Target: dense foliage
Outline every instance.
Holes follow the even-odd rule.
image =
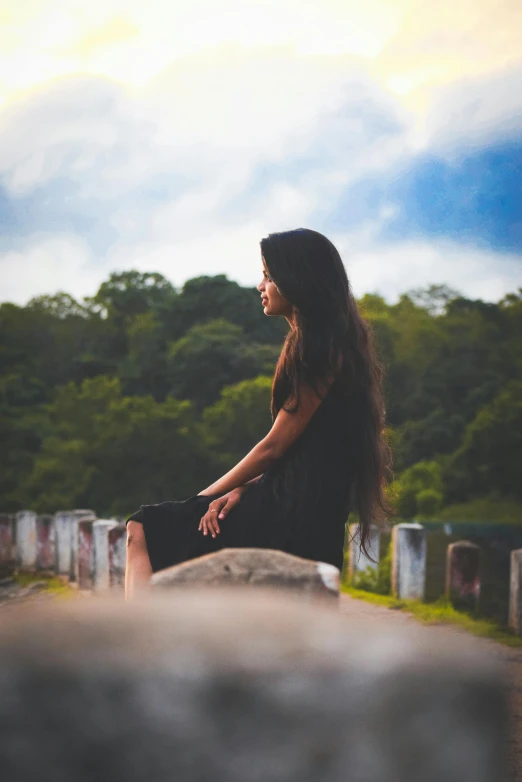
[[[185,498],[205,488],[238,461],[269,430],[271,379],[287,328],[285,319],[265,317],[256,288],[243,288],[222,275],[190,279],[179,292],[162,275],[131,272],[111,275],[94,297],[78,302],[66,294],[38,297],[23,308],[7,302],[0,306],[0,353],[1,509],[10,512],[27,506],[43,512],[69,507],[90,507],[102,514],[127,514],[143,503]],[[372,321],[386,372],[386,406],[396,479],[392,487],[402,517],[432,516],[455,503],[509,501],[522,502],[522,483],[518,475],[522,438],[522,289],[497,303],[469,300],[442,285],[405,293],[393,306],[379,296],[367,293],[358,303],[364,315]]]

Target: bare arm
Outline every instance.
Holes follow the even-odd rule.
[[[244,484],[242,485],[245,487],[251,486],[255,484],[262,478],[264,473],[260,474],[260,475]]]
[[[293,443],[303,432],[322,400],[318,397],[310,386],[306,385],[301,388],[299,399],[300,403],[298,412],[294,414],[287,413],[282,407],[279,412],[268,435],[255,446],[239,463],[220,479],[199,494],[205,495],[217,494],[222,495],[240,486],[257,481],[266,470],[276,461],[282,457]],[[324,394],[328,387],[323,385],[320,391]]]
[[[227,473],[217,481],[199,493],[205,495],[217,494],[222,495],[232,490],[249,482],[261,473],[265,472],[276,460],[276,456],[272,449],[270,444],[265,437],[234,467]]]

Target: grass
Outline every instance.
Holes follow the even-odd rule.
[[[456,610],[444,596],[431,603],[409,600],[402,600],[389,595],[384,595],[366,591],[343,585],[341,591],[350,595],[351,597],[396,610],[403,610],[414,615],[418,619],[429,624],[453,624],[461,627],[476,636],[485,637],[510,647],[522,647],[522,638],[517,636],[486,619],[475,618],[464,612]]]
[[[58,577],[36,572],[18,571],[14,575],[15,582],[21,587],[26,587],[36,582],[46,581],[47,583],[43,591],[54,593],[57,597],[64,598],[73,596],[76,591]]]

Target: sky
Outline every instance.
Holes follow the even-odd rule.
[[[31,297],[65,291],[79,299],[93,294],[110,273],[132,269],[161,273],[179,288],[192,276],[223,274],[245,286],[261,282],[260,239],[272,232],[304,227],[325,233],[341,253],[355,296],[376,292],[392,303],[406,290],[444,283],[466,296],[494,301],[522,286],[522,3],[518,0],[264,0],[252,3],[235,0],[90,0],[0,0],[0,299],[25,304]]]

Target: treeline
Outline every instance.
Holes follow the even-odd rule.
[[[78,302],[65,293],[35,298],[24,308],[7,302],[0,306],[0,460],[1,486],[0,510],[11,511],[27,507],[43,512],[72,507],[89,507],[104,515],[126,515],[143,503],[185,498],[202,490],[237,462],[269,430],[271,378],[288,326],[284,319],[264,316],[257,289],[241,287],[223,276],[192,278],[178,291],[162,275],[131,272],[111,275],[94,297]],[[385,371],[388,433],[393,448],[395,481],[391,489],[403,518],[440,514],[457,503],[522,502],[522,485],[519,474],[522,433],[522,289],[496,303],[469,300],[443,285],[404,293],[397,304],[390,305],[380,296],[367,294],[358,303],[364,315],[372,322]]]

